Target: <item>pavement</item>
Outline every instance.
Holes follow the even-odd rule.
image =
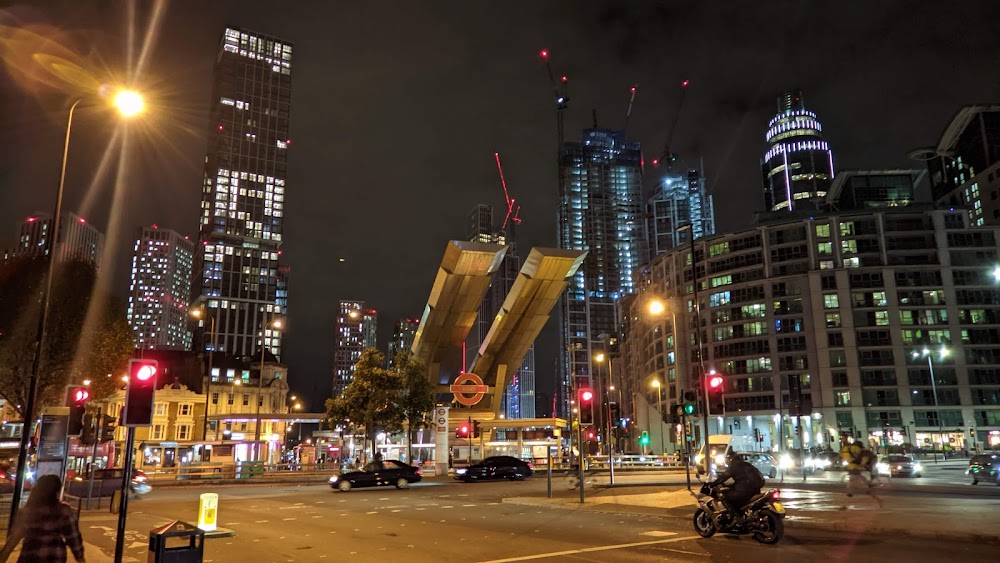
[[[891,484],[889,488],[875,490],[881,503],[866,495],[846,496],[844,486],[820,483],[804,488],[799,485],[770,482],[766,488],[779,488],[782,502],[787,511],[786,524],[787,529],[806,529],[841,532],[885,534],[928,539],[944,539],[993,544],[1000,544],[1000,487],[993,486],[974,488],[967,485],[956,490],[980,493],[980,497],[940,494],[941,487],[905,488]],[[681,485],[634,485],[615,486],[601,485],[599,480],[585,494],[585,503],[580,503],[578,490],[568,491],[564,480],[554,481],[553,497],[549,498],[544,494],[503,498],[503,503],[580,511],[607,512],[622,514],[658,515],[690,522],[695,508],[694,495]]]

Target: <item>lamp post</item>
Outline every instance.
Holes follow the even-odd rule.
[[[269,329],[280,330],[284,327],[282,318],[273,318],[269,323],[265,317],[261,325],[261,349],[260,368],[256,401],[255,443],[255,447],[257,451],[256,461],[260,461],[262,456],[263,450],[260,440],[261,436],[261,425],[262,421],[261,417],[262,393],[264,373],[265,353],[266,349],[265,342],[266,331]]]
[[[703,391],[704,409],[702,409],[703,438],[706,455],[705,469],[707,474],[708,466],[707,456],[709,439],[708,422],[709,396],[705,378],[704,357],[702,347],[700,309],[700,303],[698,295],[699,283],[697,273],[697,261],[695,249],[695,239],[692,222],[680,227],[675,231],[679,233],[687,230],[690,234],[691,274],[693,291],[693,309],[695,316],[695,344],[697,348],[698,360],[698,381]]]
[[[665,447],[663,427],[663,409],[661,389],[661,383],[658,379],[654,379],[651,384],[657,391],[657,398],[658,407],[657,411],[660,416],[659,425],[659,430],[661,446],[661,456],[665,451]]]
[[[22,413],[23,425],[17,460],[17,470],[13,486],[8,530],[12,528],[19,508],[27,467],[27,452],[30,438],[33,434],[31,426],[34,419],[34,412],[38,381],[44,349],[53,281],[56,263],[55,255],[57,239],[60,235],[61,210],[73,120],[76,108],[88,98],[81,97],[74,100],[69,108],[66,122],[64,143],[56,199],[50,232],[45,238],[45,254],[48,260],[46,277],[41,297],[42,306],[38,321],[28,393]],[[144,105],[142,97],[134,91],[119,89],[111,100],[112,104],[122,117],[131,117],[143,111]]]
[[[193,318],[201,320],[207,317],[210,321],[210,336],[211,346],[209,349],[206,384],[206,405],[203,428],[203,441],[207,441],[208,424],[209,416],[209,406],[211,398],[211,393],[213,358],[214,350],[216,347],[216,328],[215,315],[210,313],[203,307],[192,308],[190,314]],[[218,404],[216,409],[218,412]]]
[[[938,421],[939,433],[938,438],[939,442],[943,437],[943,426],[938,399],[936,391],[936,384],[934,375],[933,360],[933,352],[927,348],[924,348],[920,351],[915,351],[911,354],[914,359],[918,359],[922,357],[926,357],[928,364],[936,417]],[[950,353],[948,349],[942,346],[940,352],[940,359],[942,360],[947,357]],[[935,464],[938,462],[936,447],[933,450]],[[942,451],[943,449],[943,441],[942,443]]]

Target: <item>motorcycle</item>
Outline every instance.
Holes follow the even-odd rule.
[[[148,482],[148,479],[144,472],[136,469],[130,482],[129,488],[133,498],[138,498],[138,496],[144,495],[151,491],[151,486]]]
[[[695,512],[693,519],[695,531],[704,538],[709,538],[717,532],[740,535],[750,534],[756,541],[766,544],[775,544],[783,538],[785,510],[779,501],[780,493],[776,488],[754,496],[740,511],[738,515],[732,515],[725,509],[722,492],[726,488],[722,485],[713,486],[704,482],[697,496],[699,507]]]

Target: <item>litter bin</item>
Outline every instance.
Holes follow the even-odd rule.
[[[149,531],[149,544],[148,563],[199,563],[203,561],[204,548],[204,532],[193,525],[180,521],[175,521],[164,526]]]

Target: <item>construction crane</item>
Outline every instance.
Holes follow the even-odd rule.
[[[667,136],[661,156],[652,160],[653,166],[659,166],[660,162],[665,162],[668,166],[675,157],[671,151],[671,143],[676,130],[686,97],[686,93],[689,85],[689,80],[683,80],[680,84],[681,94],[673,120],[667,132]]]
[[[499,155],[499,153],[495,151],[494,156],[498,171],[500,180],[504,195],[507,208],[507,212],[500,231],[506,234],[507,230],[507,223],[512,220],[515,225],[521,222],[519,215],[520,205],[515,206],[515,199],[510,196],[506,184]]]
[[[564,140],[564,111],[568,106],[569,99],[568,92],[568,77],[563,75],[557,80],[551,66],[550,59],[550,51],[547,49],[542,49],[539,53],[539,58],[545,67],[553,93],[557,111],[557,128],[558,150],[561,151]]]
[[[630,95],[629,102],[627,108],[625,117],[625,121],[623,131],[627,132],[628,127],[634,103],[637,91],[638,85],[637,83],[630,88]]]

